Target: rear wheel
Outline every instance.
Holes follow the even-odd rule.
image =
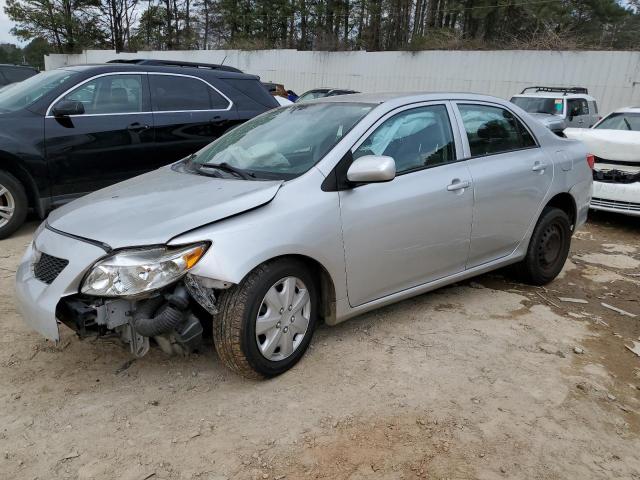
[[[564,266],[569,251],[571,240],[571,226],[569,218],[563,210],[548,207],[543,212],[533,232],[525,258],[519,263],[515,265],[515,270],[518,276],[523,282],[535,285],[543,285],[552,281],[560,272]]]
[[[23,223],[27,215],[28,203],[28,199],[24,187],[14,176],[7,172],[0,171],[0,239],[6,238],[18,229]]]
[[[318,306],[317,290],[314,280],[303,263],[288,259],[266,263],[256,268],[239,284],[221,293],[219,300],[220,313],[214,317],[214,341],[219,357],[229,368],[246,377],[253,378],[266,378],[278,375],[293,367],[304,354],[310,342],[316,325]]]

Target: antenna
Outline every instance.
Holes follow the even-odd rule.
[[[220,65],[224,65],[224,63],[227,57],[227,55],[225,55],[225,56],[220,64]]]

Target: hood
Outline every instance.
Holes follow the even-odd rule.
[[[47,221],[50,226],[59,231],[106,244],[113,248],[117,248],[165,243],[175,236],[187,231],[266,204],[273,199],[283,181],[252,181],[216,178],[176,171],[169,167],[165,167],[131,179],[85,196],[53,211]]]
[[[603,159],[616,161],[631,162],[637,162],[640,166],[640,132],[636,131],[615,130],[605,129],[581,129],[569,128],[564,131],[566,137],[582,141],[586,146],[589,152],[594,155]]]
[[[529,115],[539,122],[551,130],[564,130],[566,127],[566,121],[561,117],[557,115],[541,113],[529,113]]]

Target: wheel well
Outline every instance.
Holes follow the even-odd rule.
[[[302,262],[308,267],[317,283],[320,291],[320,301],[321,317],[329,324],[334,324],[336,315],[336,296],[334,284],[330,274],[322,264],[313,258],[303,255],[295,254],[277,257],[270,260],[271,261],[286,258],[295,259]]]
[[[553,207],[558,208],[564,211],[568,216],[570,220],[572,231],[575,225],[577,214],[577,210],[575,202],[572,196],[566,192],[555,195],[547,204],[547,207]]]
[[[31,175],[12,157],[0,152],[0,170],[3,170],[9,173],[18,179],[25,189],[29,202],[29,206],[35,209],[41,217],[43,214],[42,209],[40,205],[38,189]]]

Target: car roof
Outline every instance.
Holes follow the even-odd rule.
[[[111,63],[104,63],[102,64],[85,64],[60,67],[60,69],[70,70],[89,74],[91,73],[96,74],[118,72],[147,72],[170,73],[205,77],[248,79],[259,79],[258,76],[248,74],[229,71],[206,68],[200,68],[196,66],[153,65],[147,64]]]
[[[357,91],[352,89],[346,88],[323,87],[319,87],[317,88],[311,89],[305,92],[304,93],[304,94],[314,92],[323,92],[328,93],[334,91],[341,91],[358,93]]]
[[[38,71],[38,69],[29,65],[8,64],[0,64],[0,68],[4,67],[19,68],[29,69],[31,70]]]
[[[309,101],[315,103],[346,103],[350,102],[376,104],[391,104],[400,106],[405,104],[423,102],[449,100],[485,101],[504,105],[508,105],[509,102],[500,98],[488,95],[470,93],[444,92],[381,92],[379,93],[360,93],[326,97]]]
[[[590,101],[595,101],[595,98],[587,94],[566,93],[558,92],[530,92],[532,93],[517,94],[512,96],[512,98],[517,97],[531,97],[552,98],[556,99],[559,98],[574,99],[575,98],[586,99]]]
[[[640,113],[640,106],[636,106],[638,107],[626,107],[615,110],[612,112],[610,113]]]

